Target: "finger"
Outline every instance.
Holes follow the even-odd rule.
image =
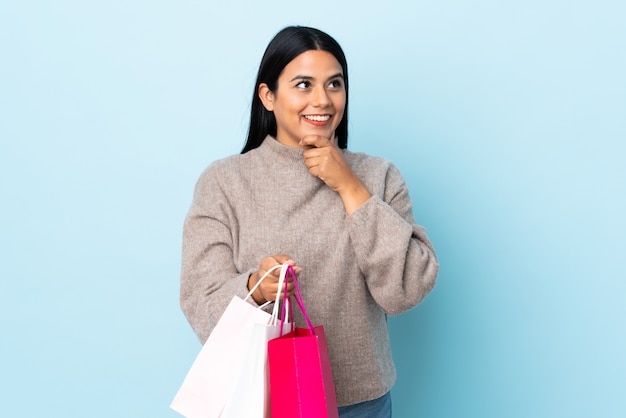
[[[308,135],[302,138],[300,142],[300,146],[306,146],[316,148],[320,148],[330,146],[334,146],[332,141],[334,138],[334,133],[330,139],[326,137],[318,135]]]
[[[260,269],[265,271],[266,272],[278,265],[279,265],[283,264],[285,260],[289,259],[291,257],[281,254],[280,254],[272,256],[266,257],[261,261]]]
[[[304,161],[307,168],[310,174],[321,179],[327,174],[329,170],[333,168],[334,159],[329,153],[323,152],[321,148],[313,148],[305,151]]]
[[[273,257],[277,263],[282,265],[285,264],[289,265],[295,268],[296,264],[296,263],[292,258],[291,256],[283,254],[279,254],[274,256]],[[278,278],[280,274],[280,272],[279,268],[273,272]]]
[[[284,264],[295,265],[295,261],[288,255],[284,254],[277,254],[272,257],[277,263],[278,264]]]
[[[311,148],[304,151],[304,162],[309,170],[319,167],[323,164],[327,164],[330,159],[329,153],[324,151],[329,148]]]

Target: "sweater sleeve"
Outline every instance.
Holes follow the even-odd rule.
[[[374,193],[372,197],[349,217],[351,240],[353,244],[359,266],[363,274],[372,297],[387,314],[395,315],[415,307],[434,287],[439,266],[432,246],[423,227],[416,224],[412,212],[412,205],[406,184],[398,169],[392,163],[388,169],[382,196]]]
[[[233,236],[232,229],[236,221],[223,190],[218,182],[219,176],[210,166],[203,174],[196,185],[192,204],[184,223],[181,273],[180,302],[182,310],[200,341],[204,343],[215,326],[234,295],[244,298],[248,294],[247,284],[249,276],[254,270],[239,272],[235,266],[233,255]],[[256,305],[250,297],[249,302]]]

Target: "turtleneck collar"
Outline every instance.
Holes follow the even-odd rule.
[[[291,161],[298,162],[303,162],[303,155],[305,150],[301,148],[290,147],[279,142],[272,136],[268,135],[264,140],[261,146],[263,148],[268,149],[271,153],[276,154],[280,157]]]

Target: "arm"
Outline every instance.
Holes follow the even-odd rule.
[[[295,266],[294,271],[298,274],[300,269],[289,255],[280,254],[263,258],[258,269],[250,268],[244,271],[239,271],[234,260],[234,237],[239,227],[228,197],[222,188],[219,180],[220,176],[214,167],[209,167],[201,177],[196,186],[192,204],[184,223],[180,299],[181,308],[199,339],[204,343],[234,295],[244,299],[252,288],[268,269],[276,265],[286,263]],[[279,270],[274,270],[257,288],[249,300],[250,303],[259,305],[269,300],[274,300],[278,289]],[[289,282],[287,291],[290,296],[294,290],[294,284]]]
[[[234,264],[233,256],[232,223],[235,221],[227,200],[217,181],[218,174],[212,172],[210,167],[200,178],[196,186],[192,204],[184,223],[183,234],[180,298],[181,307],[187,319],[203,344],[234,295],[244,298],[247,294],[248,277],[255,271],[251,267],[250,271],[238,272]]]
[[[373,196],[358,176],[347,163],[340,152],[334,145],[334,136],[329,139],[319,136],[312,135],[303,138],[299,144],[308,148],[304,154],[305,163],[310,173],[323,181],[341,197],[350,223],[350,233],[359,266],[364,275],[371,294],[384,311],[390,314],[397,314],[416,306],[430,291],[434,286],[438,270],[438,263],[432,246],[427,237],[424,229],[415,223],[412,212],[412,205],[404,179],[397,168],[390,163],[386,168],[382,189],[379,183],[370,184],[371,192],[375,190],[383,197]]]
[[[351,239],[357,256],[357,261],[373,297],[385,312],[394,315],[415,307],[434,287],[438,270],[438,263],[432,246],[423,228],[415,223],[412,212],[412,205],[405,182],[396,166],[390,165],[387,172],[382,196],[373,196],[349,217]]]

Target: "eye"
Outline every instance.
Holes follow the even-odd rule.
[[[329,83],[329,87],[335,89],[339,89],[342,87],[342,83],[341,80],[337,79],[338,80],[334,80]]]
[[[297,88],[304,89],[309,88],[311,84],[310,83],[309,81],[301,81],[297,83],[295,87]]]

